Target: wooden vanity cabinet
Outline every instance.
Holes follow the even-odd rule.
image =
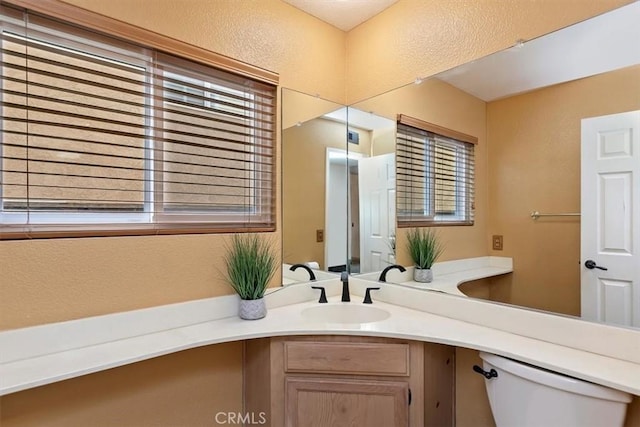
[[[244,373],[244,397],[245,411],[267,420],[267,425],[275,427],[335,427],[356,425],[369,427],[442,426],[453,425],[453,348],[413,341],[368,337],[338,336],[314,336],[310,337],[284,337],[249,340],[245,342]]]

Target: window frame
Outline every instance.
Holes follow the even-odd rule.
[[[161,46],[164,51],[191,61],[195,60],[204,66],[232,72],[242,77],[273,86],[273,104],[270,108],[273,114],[271,145],[270,183],[250,197],[268,199],[267,213],[262,212],[263,206],[259,205],[260,212],[208,213],[201,215],[186,215],[178,213],[157,213],[153,206],[157,201],[153,191],[144,193],[153,195],[148,199],[145,195],[143,203],[144,212],[68,212],[40,213],[36,211],[12,212],[1,209],[4,198],[0,187],[0,240],[34,238],[165,234],[248,232],[275,231],[277,222],[276,213],[276,120],[275,116],[278,78],[277,74],[144,30],[57,1],[40,3],[36,0],[12,0],[8,2],[27,9],[30,16],[33,11],[45,14],[44,19],[59,18],[64,20],[63,25],[81,25],[80,31],[97,31],[121,38],[122,33],[128,34],[124,43],[145,44],[139,48],[144,51]],[[145,125],[144,162],[154,164],[156,160],[149,132]],[[155,121],[155,98],[152,93],[145,102],[145,115]],[[156,185],[154,175],[165,171],[145,166],[145,173],[151,173],[144,185],[152,189]],[[26,12],[9,7],[17,16]],[[148,61],[142,61],[148,69],[155,66]],[[145,83],[149,83],[149,73],[145,73]],[[36,224],[31,221],[34,216],[40,217]],[[211,100],[212,106],[217,100],[212,95]],[[263,224],[265,216],[269,217],[269,222]],[[66,46],[56,45],[62,49],[70,49]],[[253,175],[259,175],[261,171],[253,171]],[[0,141],[0,157],[2,154],[2,145]],[[55,44],[47,38],[46,43]],[[148,84],[147,88],[152,88],[154,84]],[[87,54],[82,49],[77,52]],[[96,38],[104,37],[97,33]],[[246,220],[251,215],[253,220]],[[24,31],[23,26],[17,29]]]
[[[396,217],[398,228],[442,226],[473,226],[475,222],[475,202],[474,198],[475,186],[475,170],[474,148],[478,141],[476,137],[469,135],[408,116],[401,114],[397,116],[397,125],[396,138],[399,146],[399,137],[402,133],[400,126],[409,127],[428,134],[424,138],[424,158],[416,160],[424,163],[425,170],[423,188],[420,192],[424,197],[422,204],[422,213],[417,209],[400,209],[402,198],[412,199],[406,195],[417,194],[410,186],[403,188],[403,178],[415,178],[415,175],[401,171],[398,165],[408,166],[410,163],[398,161],[396,174],[398,183],[397,194],[398,202],[396,203],[398,211]],[[454,150],[455,174],[455,188],[451,191],[455,192],[455,210],[453,214],[444,214],[436,209],[437,198],[434,194],[438,176],[434,165],[437,157],[435,152],[438,145]],[[402,143],[404,147],[410,144]]]
[[[145,199],[142,204],[144,207],[142,212],[92,211],[88,210],[84,212],[59,210],[59,212],[38,212],[38,210],[13,211],[4,209],[3,184],[0,180],[0,228],[20,227],[30,223],[35,227],[44,227],[52,225],[79,227],[107,224],[140,224],[153,223],[153,211],[147,208],[148,201]],[[19,39],[25,42],[72,53],[78,56],[84,56],[109,62],[117,62],[122,65],[141,70],[145,73],[150,66],[148,61],[141,60],[136,64],[129,63],[132,57],[118,54],[116,45],[108,50],[110,58],[104,58],[98,53],[107,51],[98,41],[92,40],[95,44],[90,52],[86,49],[87,43],[76,42],[76,35],[69,34],[64,47],[60,42],[60,37],[56,36],[57,28],[52,28],[50,33],[44,33],[40,30],[31,30],[42,37],[33,37],[18,33],[25,28],[14,23],[0,22],[0,42],[5,40],[5,31],[9,33],[9,37]],[[145,163],[149,162],[148,158],[153,151],[148,134],[145,139]],[[3,138],[0,136],[0,163],[2,160]],[[3,121],[0,117],[0,132],[3,132]],[[149,115],[149,105],[145,105],[145,114]],[[4,72],[2,61],[0,61],[0,72]],[[4,105],[1,98],[4,94],[0,93],[0,106]],[[151,193],[145,192],[145,197]],[[30,221],[35,217],[37,221]],[[2,230],[4,234],[8,230]]]

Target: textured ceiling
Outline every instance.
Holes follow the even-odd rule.
[[[379,13],[398,1],[399,0],[282,0],[287,3],[336,27],[344,31],[348,31]]]

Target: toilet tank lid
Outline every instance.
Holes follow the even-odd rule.
[[[632,398],[630,394],[586,381],[523,362],[489,353],[480,352],[480,356],[484,361],[498,370],[498,374],[502,370],[508,372],[513,375],[544,385],[566,391],[601,399],[627,403],[631,402]]]

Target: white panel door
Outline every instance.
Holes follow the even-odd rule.
[[[391,153],[374,157],[359,159],[358,170],[360,217],[361,232],[360,236],[361,272],[363,273],[381,270],[391,264],[395,263],[395,258],[390,239],[391,235],[395,233],[395,154]]]
[[[325,220],[325,261],[322,269],[326,270],[332,267],[336,268],[346,266],[347,254],[348,192],[349,175],[346,160],[346,151],[327,148],[326,157]],[[313,203],[314,194],[310,194],[309,203]]]
[[[581,201],[581,312],[583,319],[621,325],[640,327],[640,110],[582,120]]]

